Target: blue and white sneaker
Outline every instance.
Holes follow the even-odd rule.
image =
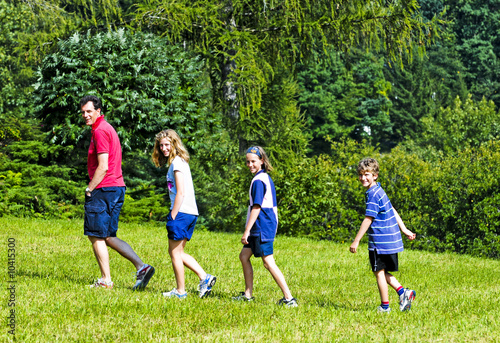
[[[415,299],[416,294],[415,290],[405,289],[403,293],[400,296],[400,311],[406,311],[411,309],[411,304],[414,299]]]
[[[183,294],[180,294],[176,288],[175,288],[168,292],[163,292],[162,295],[166,298],[172,298],[185,299],[187,296],[187,292]]]
[[[199,292],[199,298],[203,298],[210,294],[211,292],[212,287],[215,285],[216,281],[216,277],[212,275],[208,274],[207,275],[205,279],[200,281],[198,288]]]
[[[390,307],[386,308],[383,308],[381,305],[377,307],[377,311],[380,313],[387,313],[391,312],[391,308]]]

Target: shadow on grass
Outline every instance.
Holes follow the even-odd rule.
[[[351,311],[355,312],[362,311],[373,310],[373,306],[368,305],[368,304],[361,306],[357,305],[357,306],[352,304],[348,302],[336,302],[330,299],[320,298],[316,298],[310,303],[319,307],[330,309],[341,310]]]
[[[31,271],[19,270],[17,274],[20,277],[25,277],[29,279],[38,279],[42,280],[46,279],[55,280],[64,280],[71,283],[75,284],[86,285],[90,285],[96,281],[96,279],[91,277],[85,276],[76,275],[76,273],[59,273],[61,272],[55,273],[49,272],[43,273],[35,271]],[[131,289],[133,285],[129,288]]]

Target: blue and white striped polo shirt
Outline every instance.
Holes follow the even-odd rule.
[[[374,219],[368,231],[369,242],[368,249],[371,251],[376,250],[378,254],[392,254],[404,251],[401,233],[395,215],[392,205],[385,192],[379,182],[378,184],[366,191],[366,216],[374,217]]]
[[[261,242],[268,242],[273,241],[276,235],[278,223],[277,200],[275,188],[274,184],[270,176],[266,172],[262,170],[255,175],[250,185],[249,196],[250,200],[247,215],[247,223],[249,218],[252,207],[255,204],[260,206],[261,210],[257,219],[250,232],[250,236],[260,236]]]

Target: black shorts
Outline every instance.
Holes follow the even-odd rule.
[[[388,272],[394,272],[398,271],[398,253],[390,254],[379,254],[375,251],[369,250],[369,256],[370,262],[373,272],[378,272],[376,271],[384,270]]]

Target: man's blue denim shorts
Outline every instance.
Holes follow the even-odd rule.
[[[255,257],[261,257],[271,255],[273,254],[273,241],[265,242],[261,242],[260,237],[258,236],[249,236],[247,240],[249,244],[242,246],[245,248],[249,248],[251,249],[254,256]]]
[[[120,212],[124,202],[126,187],[105,187],[95,189],[90,197],[86,196],[85,201],[84,235],[102,238],[111,237],[115,237],[118,229],[118,223]]]
[[[168,237],[170,240],[179,241],[186,239],[189,241],[192,237],[197,220],[198,216],[180,212],[179,211],[174,221],[171,216],[171,211],[167,217],[167,221],[166,226],[168,233]]]

